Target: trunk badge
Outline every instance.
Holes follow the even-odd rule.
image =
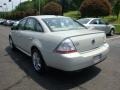
[[[94,45],[96,41],[95,40],[94,38],[91,43],[93,44],[91,45]]]

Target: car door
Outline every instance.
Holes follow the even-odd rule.
[[[39,24],[39,22],[35,19],[30,17],[26,20],[28,21],[25,23],[24,29],[25,28],[24,32],[21,32],[22,36],[21,34],[22,37],[21,38],[22,43],[21,44],[22,48],[25,52],[30,53],[31,49],[32,43],[33,40],[37,39],[36,36],[40,34],[41,31],[42,33],[42,28]]]
[[[96,29],[99,30],[106,32],[106,30],[107,26],[106,26],[105,22],[100,19],[95,19],[91,21],[90,24],[92,26]]]
[[[21,37],[21,33],[24,29],[24,25],[25,25],[27,19],[25,18],[21,20],[17,26],[17,30],[13,30],[12,36],[14,37],[12,38],[15,44],[18,48],[21,48],[21,42],[22,44]]]
[[[101,19],[99,19],[100,30],[106,31],[104,32],[107,33],[107,27],[108,27],[105,22],[106,21],[104,21]]]

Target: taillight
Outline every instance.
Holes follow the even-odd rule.
[[[58,53],[63,54],[65,54],[77,52],[76,48],[75,47],[70,39],[67,39],[65,40],[57,47],[55,51]]]

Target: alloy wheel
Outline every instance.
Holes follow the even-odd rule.
[[[41,63],[41,58],[38,52],[34,51],[36,52],[33,52],[32,58],[34,67],[36,71],[40,71],[42,66]]]

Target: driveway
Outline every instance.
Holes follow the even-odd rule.
[[[113,37],[109,37],[108,36],[107,41],[110,45],[110,52],[108,58],[103,62],[93,67],[85,69],[81,71],[73,72],[65,72],[53,69],[50,68],[46,74],[44,75],[40,75],[39,73],[35,72],[32,66],[31,58],[27,56],[18,50],[13,52],[10,48],[8,42],[8,36],[10,29],[9,27],[0,26],[0,90],[120,90],[120,38],[118,35]]]

